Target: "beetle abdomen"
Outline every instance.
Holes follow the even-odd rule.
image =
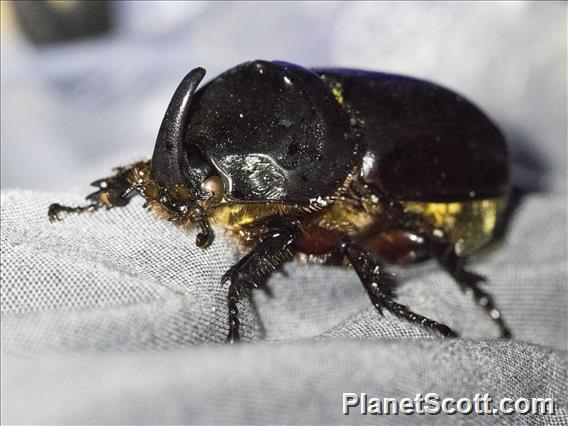
[[[342,104],[352,117],[363,139],[366,152],[363,161],[363,177],[366,182],[392,197],[403,200],[446,201],[492,198],[506,194],[508,186],[508,158],[505,140],[495,125],[474,105],[456,93],[431,83],[411,78],[388,74],[351,70],[322,70],[315,70],[327,81]]]

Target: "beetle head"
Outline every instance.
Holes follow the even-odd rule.
[[[167,109],[158,134],[152,158],[150,169],[150,180],[152,187],[141,191],[146,198],[159,203],[161,207],[166,209],[171,216],[173,220],[188,220],[200,226],[201,230],[196,239],[196,244],[201,247],[208,245],[211,239],[211,234],[208,221],[205,214],[207,208],[217,199],[222,187],[217,187],[213,169],[198,149],[191,145],[185,147],[184,139],[189,123],[189,108],[195,91],[205,74],[205,70],[201,68],[195,68],[186,75],[177,88]],[[217,188],[216,193],[212,191],[213,186]]]

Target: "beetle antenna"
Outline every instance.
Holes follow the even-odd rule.
[[[192,97],[199,84],[205,75],[205,70],[201,68],[195,68],[186,75],[177,88],[169,104],[159,130],[150,168],[151,178],[161,186],[166,187],[178,184],[184,183],[183,166],[184,157],[183,144],[183,138],[189,122],[188,112]]]

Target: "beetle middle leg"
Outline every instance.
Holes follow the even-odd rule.
[[[229,332],[226,341],[232,343],[240,340],[240,322],[238,316],[238,302],[248,290],[261,286],[269,275],[284,262],[292,257],[294,253],[299,226],[298,221],[289,217],[283,216],[271,220],[272,223],[268,223],[268,231],[263,234],[257,246],[224,274],[222,282],[230,281],[228,293],[228,312]]]
[[[60,219],[59,214],[63,212],[70,213],[75,213],[92,212],[104,207],[108,208],[117,207],[122,207],[127,205],[135,188],[136,173],[148,168],[150,161],[141,161],[128,166],[122,167],[118,167],[114,175],[94,181],[91,184],[99,189],[85,197],[90,202],[87,205],[74,207],[66,206],[56,203],[51,204],[48,211],[48,216],[50,221],[56,221]]]
[[[457,337],[456,333],[445,325],[429,319],[421,315],[414,313],[405,306],[394,301],[394,277],[386,270],[384,266],[373,257],[369,252],[350,242],[344,242],[342,245],[342,251],[354,268],[366,290],[373,304],[381,315],[384,308],[389,311],[397,317],[433,330],[445,337]]]

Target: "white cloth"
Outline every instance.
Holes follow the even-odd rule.
[[[2,282],[3,418],[6,422],[43,423],[201,423],[218,422],[241,423],[349,422],[340,412],[341,392],[380,392],[382,396],[403,397],[429,391],[451,396],[490,392],[492,397],[553,397],[566,415],[566,335],[567,313],[566,282],[566,204],[561,198],[530,196],[511,224],[511,231],[503,246],[472,267],[489,278],[488,289],[495,297],[515,335],[514,341],[485,340],[498,334],[495,325],[449,277],[432,264],[400,273],[400,300],[418,312],[450,325],[466,339],[437,340],[418,327],[375,312],[353,270],[332,267],[290,264],[268,282],[274,296],[256,292],[253,304],[242,302],[242,330],[246,343],[233,347],[220,344],[226,336],[226,289],[219,284],[221,276],[239,256],[220,229],[212,246],[204,251],[194,246],[194,237],[171,223],[157,220],[135,200],[126,208],[67,217],[61,223],[49,224],[45,212],[50,201],[79,202],[79,197],[32,192],[7,192],[2,195]]]

